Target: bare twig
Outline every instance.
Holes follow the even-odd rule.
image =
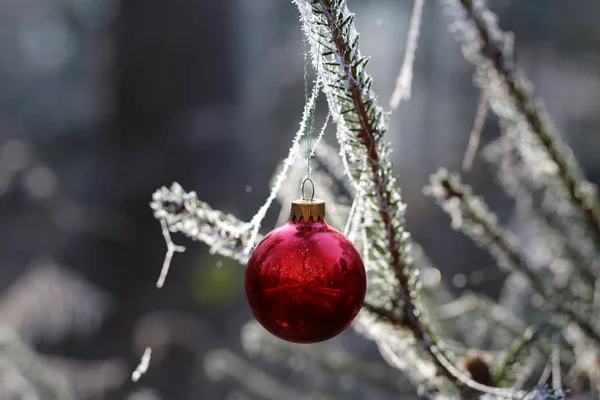
[[[175,252],[185,252],[185,247],[183,246],[175,245],[170,236],[169,230],[167,225],[164,219],[161,219],[160,222],[164,239],[167,246],[167,251],[156,286],[159,290],[163,286],[170,267],[171,260]]]
[[[502,230],[494,224],[495,218],[481,199],[475,199],[471,194],[471,189],[460,182],[457,176],[451,176],[443,169],[431,177],[432,184],[428,192],[437,198],[438,202],[449,212],[453,212],[465,219],[469,219],[469,224],[477,229],[468,229],[464,231],[471,236],[483,247],[488,248],[495,257],[502,263],[524,275],[532,289],[544,299],[544,306],[553,312],[562,315],[579,326],[589,338],[600,344],[600,335],[588,320],[584,318],[569,305],[556,299],[544,286],[543,281],[529,264],[520,254],[511,237],[510,232]],[[456,209],[450,202],[459,206]]]
[[[555,335],[554,342],[554,348],[552,352],[552,384],[553,388],[559,389],[562,387],[561,378],[560,355],[560,349],[558,345],[560,338],[558,335]]]
[[[413,65],[419,37],[423,8],[425,0],[415,0],[409,24],[408,35],[403,63],[396,81],[396,87],[392,95],[390,106],[392,110],[396,109],[402,100],[406,100],[410,99],[413,74]]]
[[[133,382],[137,382],[147,371],[151,360],[151,356],[152,352],[151,348],[147,347],[144,351],[142,356],[138,365],[132,374],[131,378]]]
[[[465,152],[462,164],[463,170],[467,171],[471,169],[475,155],[479,146],[480,138],[489,109],[489,97],[486,91],[482,90],[479,101],[473,126],[469,139],[466,152]]]

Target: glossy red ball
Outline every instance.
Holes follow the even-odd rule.
[[[248,301],[255,318],[272,334],[284,340],[300,343],[314,343],[332,338],[348,327],[362,307],[366,290],[366,275],[363,263],[356,248],[347,237],[321,220],[314,222],[311,217],[308,222],[291,220],[266,235],[253,251],[245,273],[245,288]]]

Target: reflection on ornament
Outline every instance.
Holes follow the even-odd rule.
[[[299,343],[312,343],[330,339],[348,327],[362,307],[366,290],[366,273],[358,251],[349,239],[325,222],[325,204],[321,199],[293,201],[289,222],[268,233],[254,250],[248,263],[245,275],[245,286],[248,302],[255,317],[269,332],[282,339]]]

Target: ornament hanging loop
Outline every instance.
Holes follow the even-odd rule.
[[[307,181],[310,182],[312,189],[311,196],[309,200],[312,202],[314,199],[315,189],[313,181],[309,178],[305,178],[302,183],[301,188],[302,200],[308,200],[306,196],[304,191],[305,189],[305,185]]]
[[[302,183],[301,187],[302,195],[301,199],[293,201],[291,207],[291,213],[290,218],[294,220],[308,222],[312,217],[312,221],[324,220],[325,216],[325,201],[314,198],[315,190],[313,181],[309,178],[305,178]],[[312,189],[311,197],[309,199],[305,194],[306,182],[310,182]]]

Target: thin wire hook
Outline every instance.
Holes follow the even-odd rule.
[[[307,199],[304,193],[304,190],[306,182],[308,181],[311,183],[312,189],[312,193],[310,199],[311,203],[314,199],[315,189],[313,181],[309,178],[305,178],[303,181],[301,186],[302,200],[306,200]]]

